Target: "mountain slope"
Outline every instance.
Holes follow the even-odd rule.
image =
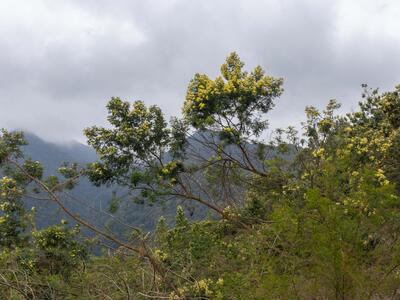
[[[164,215],[171,222],[175,214],[176,206],[179,202],[172,201],[165,204],[161,203],[155,203],[150,206],[146,204],[139,204],[135,203],[129,199],[123,199],[120,204],[121,208],[113,215],[108,212],[110,201],[115,198],[114,194],[119,195],[125,194],[123,189],[119,189],[115,187],[96,187],[84,178],[70,193],[72,197],[63,197],[64,204],[73,212],[96,226],[103,228],[111,227],[121,235],[125,234],[129,228],[120,223],[127,223],[133,226],[141,228],[145,230],[151,230],[160,216]],[[23,151],[26,156],[41,162],[45,170],[45,175],[56,174],[57,169],[64,162],[77,162],[81,164],[85,164],[96,160],[97,156],[93,149],[85,145],[76,142],[63,145],[47,142],[32,133],[27,133],[25,136],[29,144],[23,147]],[[43,227],[57,223],[63,218],[68,219],[58,206],[50,201],[46,201],[29,199],[25,199],[27,209],[29,209],[34,206],[37,212],[36,219],[38,227]]]

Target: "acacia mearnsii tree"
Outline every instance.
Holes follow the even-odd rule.
[[[107,106],[109,114],[108,119],[111,127],[105,128],[95,126],[84,130],[89,143],[99,154],[100,160],[92,164],[88,172],[91,180],[97,184],[119,184],[129,188],[134,198],[139,201],[153,201],[179,199],[204,205],[222,217],[233,220],[234,211],[243,204],[244,186],[252,184],[252,175],[269,176],[264,162],[270,151],[261,141],[268,124],[265,116],[274,107],[274,102],[282,93],[282,79],[265,75],[264,70],[259,66],[250,72],[244,71],[244,64],[236,53],[231,53],[221,67],[221,75],[212,80],[205,74],[196,74],[189,84],[183,108],[183,115],[182,119],[174,118],[168,123],[160,109],[156,106],[147,107],[142,101],[136,101],[131,104],[113,97]]]

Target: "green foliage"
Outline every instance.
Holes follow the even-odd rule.
[[[9,177],[4,177],[0,179],[0,247],[15,247],[22,244],[25,240],[24,232],[28,224],[29,219],[26,213],[21,200],[22,191],[15,180]]]
[[[176,221],[175,224],[176,228],[184,230],[188,227],[189,223],[186,217],[185,217],[183,208],[180,206],[178,206],[177,209],[176,217]]]
[[[88,257],[87,247],[83,243],[78,242],[77,238],[79,233],[79,227],[69,228],[65,225],[55,225],[32,233],[33,239],[33,246],[35,250],[34,259],[34,264],[37,271],[52,275],[60,274],[66,276],[68,276],[72,271],[76,271]]]
[[[96,185],[117,183],[121,185],[129,187],[131,191],[142,190],[138,193],[133,193],[133,198],[139,203],[146,199],[151,201],[160,196],[169,185],[177,183],[175,177],[182,168],[182,164],[179,160],[170,162],[164,165],[166,153],[169,149],[175,158],[181,157],[185,141],[186,126],[177,119],[171,119],[171,128],[168,127],[160,108],[154,106],[146,107],[142,101],[135,101],[132,105],[117,98],[112,98],[107,106],[109,113],[108,121],[114,127],[110,129],[95,127],[85,129],[89,144],[97,151],[101,161],[90,164],[85,172]]]
[[[19,157],[23,154],[22,153],[20,149],[20,146],[25,145],[26,143],[22,132],[9,132],[3,129],[1,129],[0,148],[0,164],[3,164],[6,158],[11,156],[14,157]]]
[[[248,134],[253,134],[258,135],[266,128],[267,124],[266,120],[263,120],[262,115],[266,113],[272,108],[274,99],[280,96],[282,92],[282,79],[277,79],[266,75],[263,69],[259,66],[249,73],[243,70],[244,64],[236,53],[231,53],[227,58],[225,63],[221,67],[221,75],[214,80],[210,79],[207,75],[200,74],[196,74],[189,85],[183,111],[186,119],[197,129],[212,128],[218,128],[217,131],[226,132],[237,131],[239,135]]]
[[[155,242],[159,245],[161,245],[166,242],[166,240],[168,232],[168,225],[166,224],[166,220],[164,217],[160,217],[160,218],[157,223],[155,231]]]

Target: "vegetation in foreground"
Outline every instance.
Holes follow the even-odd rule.
[[[251,72],[243,71],[244,65],[233,52],[221,67],[221,75],[214,80],[205,75],[196,74],[189,85],[181,119],[173,118],[168,124],[159,108],[137,101],[132,104],[113,97],[108,105],[110,127],[104,128],[95,126],[84,130],[89,143],[98,153],[100,160],[83,167],[73,163],[60,166],[58,174],[45,177],[40,163],[23,156],[20,150],[25,142],[22,133],[3,130],[0,139],[0,163],[2,176],[0,184],[0,295],[5,299],[396,299],[400,292],[400,184],[400,85],[392,92],[380,93],[365,86],[358,112],[340,116],[335,113],[340,104],[331,100],[324,111],[306,107],[306,119],[299,134],[294,127],[277,131],[266,141],[267,121],[265,117],[283,91],[281,79],[267,76],[259,66]],[[75,187],[84,176],[97,185],[118,185],[129,191],[126,199],[147,205],[157,201],[181,201],[185,209],[178,205],[173,227],[161,217],[154,233],[148,234],[126,224],[125,238],[108,228],[98,228],[67,208],[63,194]],[[34,211],[26,209],[23,201],[28,197],[56,203],[67,216],[59,224],[42,229],[35,228]],[[79,227],[85,227],[98,235],[97,247],[103,247],[103,255],[93,256],[90,251],[96,241],[83,238]],[[206,207],[210,212],[210,218],[191,222],[188,213],[193,206]]]

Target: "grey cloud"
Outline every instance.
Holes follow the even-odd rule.
[[[359,98],[360,84],[365,82],[388,90],[400,81],[400,56],[400,37],[386,32],[374,32],[369,23],[369,32],[356,24],[346,23],[351,18],[342,14],[344,1],[251,0],[209,1],[182,0],[116,1],[98,0],[48,1],[42,0],[39,11],[32,10],[36,24],[27,22],[17,16],[8,19],[6,29],[0,32],[0,104],[6,108],[0,110],[0,127],[25,128],[52,140],[82,139],[81,128],[94,124],[105,124],[105,103],[112,96],[120,96],[128,100],[141,99],[148,103],[160,105],[169,116],[179,114],[188,82],[195,72],[216,75],[226,55],[236,50],[250,69],[259,63],[272,75],[285,78],[285,94],[278,102],[270,123],[274,126],[285,126],[302,120],[304,106],[310,104],[321,106],[332,97],[344,102],[344,109],[354,108]],[[369,19],[375,16],[374,12],[362,17],[360,20],[381,26],[389,12],[400,7],[395,1],[386,1],[376,14],[382,14],[379,20]],[[9,5],[18,11],[17,2],[22,7],[24,2],[10,1]],[[374,7],[373,1],[358,1],[361,9],[361,4]],[[390,24],[400,29],[400,22]],[[355,10],[355,20],[360,12]],[[53,11],[56,16],[47,16]]]

